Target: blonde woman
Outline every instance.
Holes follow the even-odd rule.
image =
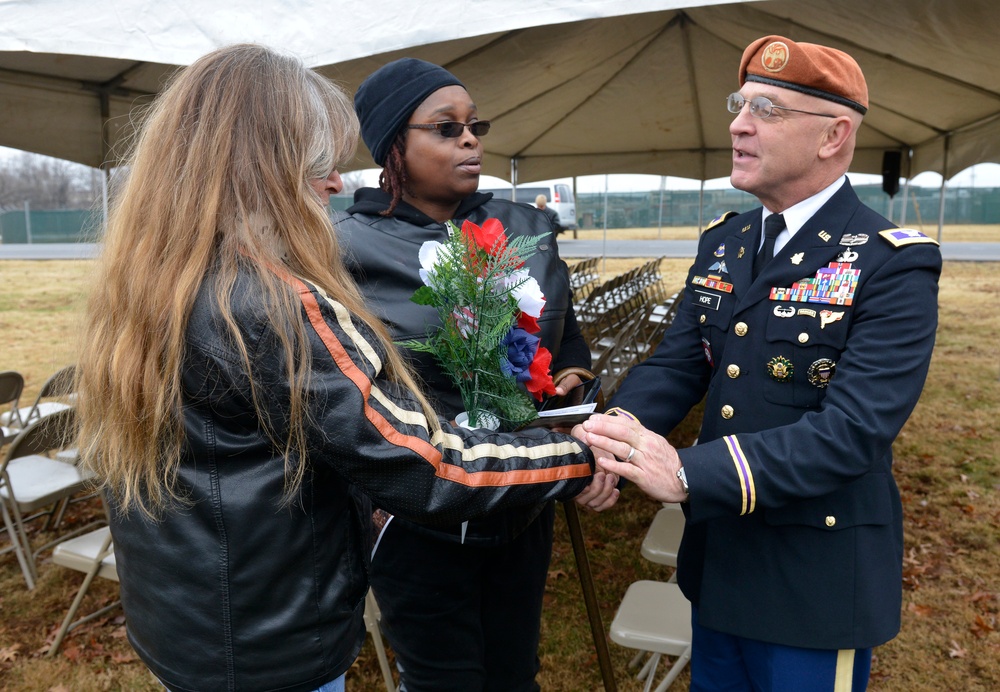
[[[112,504],[112,531],[130,642],[169,690],[338,690],[362,643],[370,512],[366,496],[400,516],[452,522],[482,515],[498,507],[569,497],[586,488],[593,460],[589,450],[568,436],[538,431],[519,436],[453,429],[434,415],[377,319],[371,315],[342,265],[326,202],[342,185],[336,166],[353,155],[358,127],[350,101],[340,90],[292,58],[257,45],[236,45],[213,52],[179,73],[151,108],[128,163],[130,172],[114,199],[96,283],[88,308],[79,383],[84,461],[97,473]]]

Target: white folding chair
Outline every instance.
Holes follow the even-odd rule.
[[[111,532],[109,527],[104,527],[58,544],[53,551],[53,564],[85,573],[85,578],[75,597],[54,641],[47,652],[50,657],[57,652],[68,633],[78,626],[111,611],[120,605],[120,599],[74,622],[73,620],[94,578],[98,576],[118,582]]]
[[[76,368],[71,365],[62,368],[48,378],[43,384],[35,400],[31,406],[13,409],[0,415],[0,425],[15,429],[22,429],[46,416],[70,408],[71,404],[67,400],[71,399],[74,393]]]
[[[653,562],[673,567],[677,566],[677,557],[685,523],[685,518],[679,504],[674,503],[664,503],[664,507],[658,511],[653,520],[641,545],[641,553],[644,558]],[[668,581],[676,582],[676,570]]]
[[[665,692],[677,677],[690,659],[692,637],[690,604],[675,583],[641,580],[630,585],[611,624],[610,639],[621,646],[645,652],[652,652],[651,662],[644,668],[645,692],[650,692],[660,659],[665,655],[677,657],[667,674],[656,688],[655,692]]]
[[[397,690],[383,641],[379,625],[381,616],[379,608],[373,593],[370,588],[366,595],[365,601],[364,620],[367,632],[371,637],[377,656],[387,692],[397,692]]]
[[[0,414],[0,447],[15,438],[21,426],[21,421],[19,415],[19,398],[23,390],[24,380],[20,373],[13,371],[0,372],[0,405],[11,404],[10,410]]]
[[[29,589],[33,589],[36,577],[36,561],[38,554],[62,541],[89,530],[105,522],[96,521],[61,536],[37,548],[33,548],[25,527],[26,522],[42,517],[47,517],[46,527],[58,525],[64,507],[74,495],[89,490],[89,476],[76,466],[53,459],[46,455],[64,448],[75,422],[75,410],[70,408],[40,419],[22,430],[9,445],[0,463],[0,512],[12,546],[0,552],[14,551]]]

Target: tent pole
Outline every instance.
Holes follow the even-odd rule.
[[[901,227],[905,227],[907,214],[908,200],[908,195],[910,184],[912,165],[912,149],[907,149],[907,169],[903,191],[901,216],[899,224]]]
[[[516,201],[517,177],[517,161],[516,157],[511,158],[510,176],[512,187],[512,195],[511,197],[512,201]]]
[[[662,239],[662,233],[663,201],[666,180],[666,176],[661,175],[660,178],[659,203],[658,218],[658,239]]]
[[[698,235],[700,238],[703,228],[703,209],[704,201],[705,181],[703,178],[700,182],[699,199],[698,229]]]
[[[937,239],[939,244],[941,243],[944,221],[945,207],[945,195],[947,178],[949,167],[949,162],[950,136],[946,136],[944,142],[944,149],[943,164],[942,179],[940,191],[939,216],[938,231]]]
[[[574,175],[572,179],[573,181],[573,189],[574,209],[578,203],[577,180],[577,176]],[[579,222],[578,218],[574,220],[577,221],[573,230],[573,238],[578,239]]]
[[[606,250],[607,232],[608,200],[608,182],[609,178],[608,174],[605,174],[604,179],[604,197],[603,220],[602,267],[602,272],[606,272],[606,266],[607,254]]]

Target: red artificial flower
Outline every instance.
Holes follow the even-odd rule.
[[[547,348],[539,346],[536,352],[535,357],[529,368],[531,378],[526,384],[527,390],[540,402],[545,394],[554,395],[556,390],[551,376],[549,372],[551,366],[552,354]]]
[[[472,238],[476,245],[491,255],[497,255],[505,250],[507,241],[501,221],[495,218],[487,218],[481,227],[468,220],[463,221],[462,232],[468,238]]]
[[[536,318],[523,312],[520,311],[516,326],[532,334],[537,334],[540,330],[540,326],[538,323]]]

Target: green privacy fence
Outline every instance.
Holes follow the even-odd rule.
[[[1000,224],[1000,188],[952,188],[945,191],[945,224]],[[660,207],[661,193],[656,190],[647,192],[608,193],[607,198],[607,228],[657,227],[661,224]],[[695,190],[665,190],[662,195],[662,226],[697,226],[699,222],[699,192]],[[703,225],[729,210],[744,211],[760,205],[752,195],[736,190],[705,190],[701,218]],[[906,203],[906,225],[914,225],[920,223],[937,226],[940,194],[938,189],[913,187],[908,191]],[[898,223],[902,217],[903,203],[902,191],[894,197],[890,215],[890,199],[878,185],[864,185],[854,187],[862,202]],[[579,193],[576,200],[577,217],[581,228],[603,227],[605,197],[604,193]]]
[[[666,189],[663,193],[661,218],[661,192],[654,190],[646,192],[608,193],[607,200],[607,228],[630,228],[653,227],[664,226],[697,226],[699,222],[699,191]],[[50,243],[89,242],[100,239],[101,213],[88,210],[13,210],[0,213],[0,243]],[[947,188],[945,194],[945,224],[1000,224],[1000,188]],[[939,215],[939,189],[914,187],[907,192],[906,226],[921,224],[936,226]],[[759,205],[756,199],[747,193],[734,190],[705,190],[701,220],[702,224],[729,210],[744,211]],[[890,214],[889,197],[875,184],[854,187],[864,203],[898,223],[902,217],[903,193],[896,194]],[[579,193],[576,203],[578,221],[581,228],[604,227],[605,194],[601,193]],[[343,210],[352,204],[352,196],[331,197],[331,209]]]
[[[0,242],[8,244],[35,243],[58,243],[91,242],[99,235],[101,213],[88,210],[43,210],[26,212],[22,210],[0,212]]]

